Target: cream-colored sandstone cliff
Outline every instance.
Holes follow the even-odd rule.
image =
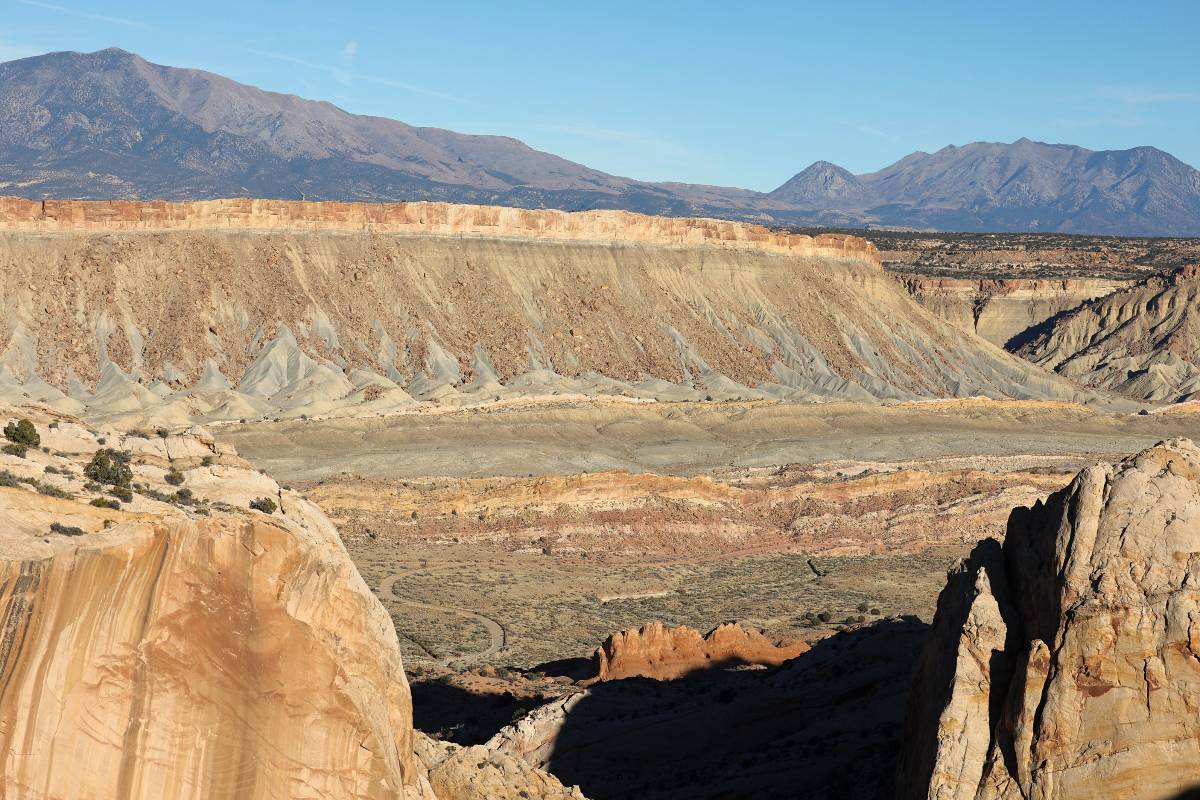
[[[898,797],[949,800],[1073,800],[1100,796],[1128,800],[1166,800],[1200,784],[1200,469],[1200,448],[1184,439],[1160,444],[1120,464],[1091,466],[1045,504],[1014,511],[1003,547],[990,539],[951,577],[942,595],[930,640],[914,678],[912,704],[898,776]]]
[[[477,796],[463,787],[496,785],[513,776],[512,797],[570,797],[554,778],[528,768],[477,776],[471,760],[415,756],[410,697],[392,621],[354,569],[332,525],[316,507],[256,471],[201,430],[166,437],[108,436],[105,446],[131,451],[136,493],[118,509],[95,507],[89,501],[112,496],[84,483],[83,466],[101,445],[92,431],[66,417],[27,409],[0,416],[0,426],[14,416],[33,417],[48,453],[33,447],[24,458],[0,454],[0,795],[7,800],[209,800],[283,800],[292,798],[465,800]],[[270,515],[247,508],[258,497],[275,498],[280,510]],[[185,476],[181,488],[163,481],[172,466]],[[435,795],[430,778],[444,787]]]

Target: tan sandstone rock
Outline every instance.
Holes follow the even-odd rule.
[[[433,798],[414,761],[410,697],[392,621],[358,575],[327,518],[303,498],[273,486],[283,511],[269,516],[234,505],[190,506],[161,502],[141,494],[120,510],[92,507],[79,473],[84,460],[36,452],[26,459],[2,456],[9,477],[52,466],[59,471],[40,477],[73,497],[48,497],[15,480],[0,489],[0,795],[9,800],[144,798]],[[201,478],[208,498],[235,498],[253,470],[229,466],[187,468],[186,479]],[[183,454],[207,449],[203,436],[161,439],[155,444]],[[135,481],[153,481],[161,467],[135,464]],[[51,520],[83,531],[76,536],[49,532]],[[85,430],[75,424],[69,433],[82,443]],[[66,437],[65,424],[43,435]]]
[[[637,630],[622,631],[611,635],[595,653],[596,679],[602,681],[634,677],[646,677],[661,680],[671,680],[697,670],[721,666],[744,665],[762,665],[775,666],[808,651],[810,646],[802,642],[773,640],[758,630],[747,629],[735,623],[723,623],[704,636],[694,629],[684,626],[669,628],[655,621]]]
[[[940,600],[931,637],[915,675],[906,739],[897,777],[899,798],[945,798],[1067,800],[1105,796],[1125,800],[1167,800],[1200,782],[1200,450],[1188,440],[1171,440],[1120,463],[1091,466],[1045,504],[1014,510],[1003,548],[986,541],[951,578]]]

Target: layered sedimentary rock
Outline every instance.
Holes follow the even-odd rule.
[[[1001,347],[1020,345],[1026,336],[1033,336],[1038,326],[1063,313],[1072,311],[1087,301],[1110,294],[1127,286],[1128,282],[1079,278],[1056,280],[1031,279],[975,280],[898,275],[907,290],[920,305],[964,331],[975,334]]]
[[[350,231],[371,233],[452,236],[512,236],[539,240],[621,242],[642,242],[663,246],[708,246],[816,256],[855,258],[878,267],[882,263],[874,246],[860,237],[838,234],[806,235],[772,231],[758,225],[705,218],[675,218],[605,210],[574,212],[431,202],[373,203],[311,202],[259,199],[231,199],[185,202],[147,201],[39,201],[0,196],[0,228],[8,230],[59,231],[278,230],[295,231]]]
[[[101,493],[79,473],[98,443],[86,428],[62,419],[53,427],[37,426],[54,455],[32,449],[25,458],[0,455],[0,761],[0,795],[22,800],[61,798],[432,798],[414,762],[410,698],[392,622],[353,568],[333,528],[320,511],[199,434],[148,439],[109,439],[108,446],[132,449],[135,494],[116,508],[99,508],[88,501]],[[245,507],[257,495],[271,496],[281,508],[270,516]],[[163,477],[168,466],[178,469],[190,494],[176,495]]]
[[[1017,352],[1034,363],[1082,383],[1147,401],[1172,402],[1195,399],[1200,391],[1200,322],[1196,312],[1200,298],[1200,267],[1193,265],[1143,280],[1137,284],[1092,301],[1058,317],[1036,337],[1024,344]]]
[[[596,680],[602,681],[636,677],[671,680],[698,670],[739,665],[759,665],[776,666],[809,650],[809,646],[802,642],[782,641],[768,637],[761,631],[745,628],[735,623],[725,623],[703,635],[694,629],[684,626],[669,628],[657,621],[637,629],[614,633],[597,649],[593,657]]]
[[[1196,587],[1200,557],[1200,450],[1188,440],[1171,440],[1120,463],[1091,466],[1044,504],[1014,510],[1003,546],[989,539],[951,577],[941,596],[930,639],[915,674],[907,734],[897,780],[899,798],[1015,799],[1064,800],[1087,797],[1164,800],[1200,784],[1200,720],[1195,699],[1200,695],[1200,641],[1195,630],[1200,604]]]
[[[975,395],[1096,401],[1096,396],[973,339],[925,312],[881,270],[873,247],[853,237],[802,237],[734,223],[646,217],[618,212],[565,213],[433,204],[292,204],[276,201],[215,201],[208,203],[9,203],[7,216],[0,214],[0,289],[9,301],[0,317],[0,400],[48,402],[64,412],[140,425],[304,415],[384,414],[414,408],[422,401],[461,406],[519,397],[621,395],[635,400],[810,399],[904,399]]]

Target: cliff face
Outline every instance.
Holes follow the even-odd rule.
[[[0,780],[6,797],[22,800],[61,798],[385,798],[432,797],[414,765],[410,698],[392,622],[358,575],[331,526],[318,509],[201,439],[185,436],[128,442],[141,448],[133,481],[161,486],[165,465],[180,467],[195,498],[167,503],[141,490],[117,510],[92,506],[77,470],[98,444],[86,430],[65,421],[56,429],[40,428],[55,450],[79,453],[76,458],[32,452],[24,459],[4,454],[0,510],[0,683]],[[283,509],[269,516],[245,508],[247,497],[269,492]],[[53,487],[58,497],[35,492],[33,486]],[[202,467],[201,452],[219,463]]]
[[[782,642],[773,640],[756,630],[748,630],[734,623],[722,624],[705,635],[685,626],[669,629],[661,623],[651,623],[637,630],[622,631],[611,635],[595,653],[596,679],[602,681],[636,677],[671,680],[695,671],[714,667],[747,664],[776,666],[809,650],[809,646],[802,642]]]
[[[1200,297],[1200,266],[1189,265],[1165,275],[1157,275],[1082,305],[1059,317],[1023,345],[1018,352],[1031,361],[1087,385],[1096,386],[1142,400],[1173,402],[1195,399],[1200,391],[1200,318],[1195,314]]]
[[[1014,511],[1004,545],[986,540],[951,578],[942,594],[929,641],[916,673],[898,782],[898,798],[1059,799],[1108,796],[1125,800],[1163,800],[1200,784],[1200,720],[1195,703],[1200,689],[1200,642],[1197,638],[1197,566],[1200,562],[1200,449],[1185,439],[1158,444],[1121,464],[1091,466],[1045,504]]]
[[[863,238],[838,234],[806,235],[773,232],[759,225],[702,218],[673,218],[607,210],[574,212],[431,202],[381,203],[311,202],[257,199],[232,199],[186,202],[146,201],[36,201],[13,197],[0,197],[0,230],[75,231],[259,230],[334,231],[451,236],[514,236],[534,240],[641,242],[662,246],[709,246],[809,256],[853,258],[878,267],[882,266],[877,249]]]
[[[920,305],[961,330],[978,335],[1000,347],[1016,346],[1036,327],[1060,314],[1071,311],[1087,301],[1110,294],[1126,286],[1127,282],[1080,278],[1053,280],[1032,279],[974,280],[897,275],[908,292]]]
[[[423,401],[459,406],[523,397],[620,395],[640,400],[773,399],[909,399],[968,395],[1089,400],[1077,387],[961,334],[923,310],[879,268],[875,249],[860,239],[777,235],[759,227],[705,220],[661,219],[616,212],[565,213],[421,203],[386,205],[224,201],[206,203],[9,203],[0,219],[0,291],[9,302],[0,314],[0,402],[44,401],[65,412],[138,426],[278,416],[380,414],[410,408]]]

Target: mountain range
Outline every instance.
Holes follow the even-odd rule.
[[[1010,144],[981,142],[910,155],[878,172],[859,175],[820,160],[770,192],[680,183],[653,183],[611,175],[533,148],[513,138],[464,134],[347,112],[331,104],[265,91],[204,71],[156,65],[118,48],[89,53],[53,53],[0,64],[0,193],[36,198],[156,198],[178,200],[244,196],[293,199],[378,201],[422,199],[572,210],[614,208],[664,215],[701,215],[786,225],[909,228],[972,231],[1045,231],[1137,235],[1200,235],[1200,172],[1153,146],[1102,152],[1023,139]]]

